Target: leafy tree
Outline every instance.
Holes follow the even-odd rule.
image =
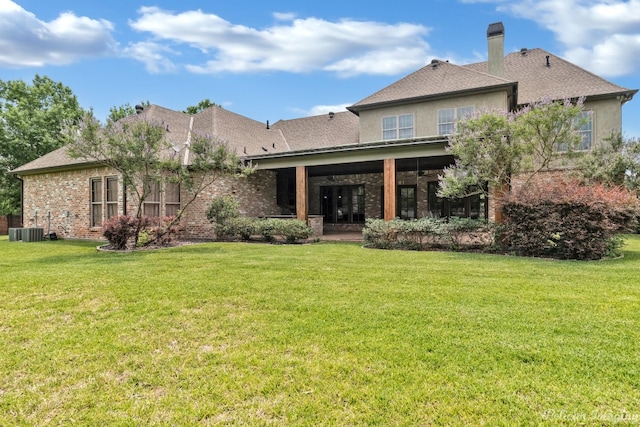
[[[563,151],[562,156],[566,158],[574,152],[582,140],[578,130],[582,123],[580,117],[583,110],[581,100],[574,104],[567,100],[563,102],[544,100],[513,113],[494,111],[483,111],[476,115],[464,118],[457,122],[456,133],[449,138],[449,149],[456,159],[455,165],[445,169],[440,179],[439,196],[444,197],[463,197],[475,193],[488,191],[486,184],[504,194],[509,192],[512,177],[518,175],[527,177],[527,182],[537,174],[551,166],[554,160],[560,158],[559,147]]]
[[[121,119],[136,113],[135,107],[132,106],[128,103],[118,106],[114,106],[109,109],[109,116],[107,117],[107,121],[115,122]],[[138,104],[144,107],[151,105],[149,101],[144,101]]]
[[[64,141],[60,138],[65,123],[78,121],[84,113],[71,89],[45,76],[35,75],[31,85],[21,80],[4,81],[0,80],[0,214],[18,213],[20,206],[20,182],[8,174],[9,171],[27,163],[62,146]]]
[[[219,105],[211,101],[207,98],[198,103],[197,105],[193,106],[188,106],[183,112],[187,113],[188,114],[195,114],[213,106],[219,106]]]
[[[636,139],[625,139],[620,132],[614,132],[604,140],[602,145],[594,148],[578,160],[578,174],[587,181],[601,183],[610,186],[623,186],[639,195],[640,195],[640,141]]]
[[[175,153],[170,142],[165,136],[166,130],[162,124],[135,118],[122,120],[117,122],[109,121],[103,126],[91,114],[87,114],[78,126],[69,128],[67,134],[70,156],[95,161],[114,169],[119,173],[125,186],[131,194],[136,205],[136,217],[141,220],[143,213],[143,205],[152,192],[153,186],[158,184],[175,183],[180,185],[190,196],[176,216],[164,226],[167,230],[179,222],[186,208],[194,202],[199,194],[222,176],[246,174],[251,173],[253,169],[244,167],[239,158],[223,143],[206,136],[192,135],[188,146],[179,153]],[[143,222],[139,221],[133,237],[137,245]],[[185,150],[189,151],[189,164],[184,163]],[[155,232],[155,238],[160,238],[163,232]],[[168,151],[177,155],[167,155]]]

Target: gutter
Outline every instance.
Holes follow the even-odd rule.
[[[276,153],[272,153],[261,155],[248,156],[244,158],[251,161],[263,159],[286,158],[298,157],[307,155],[320,154],[326,154],[346,152],[354,152],[366,150],[387,148],[394,147],[410,147],[420,145],[431,144],[448,143],[448,137],[437,136],[429,138],[417,138],[402,140],[387,140],[371,142],[363,144],[358,143],[326,148],[319,148],[286,152]]]

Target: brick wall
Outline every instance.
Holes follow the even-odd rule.
[[[7,235],[9,228],[19,228],[22,226],[21,221],[21,217],[16,215],[5,215],[0,217],[0,235]]]
[[[24,181],[24,202],[23,223],[25,227],[43,227],[45,232],[56,232],[60,237],[102,240],[102,227],[90,227],[91,179],[115,175],[112,170],[105,167],[87,169],[43,174],[22,177]],[[241,211],[245,214],[255,216],[275,215],[280,213],[276,201],[276,182],[275,173],[267,171],[258,171],[248,178],[228,178],[220,179],[205,191],[201,195],[185,212],[182,227],[186,235],[191,238],[212,238],[211,227],[206,217],[206,211],[212,199],[217,196],[231,194],[238,197]],[[118,214],[124,213],[124,201],[122,182],[118,181]],[[127,213],[134,214],[133,197],[127,196]],[[183,205],[191,197],[183,190],[181,197]]]
[[[365,218],[382,218],[382,190],[384,183],[383,173],[373,173],[371,174],[363,174],[341,175],[322,177],[313,177],[309,179],[309,214],[321,215],[321,204],[320,187],[325,186],[356,185],[365,185]],[[419,177],[416,171],[410,171],[408,172],[398,172],[396,178],[396,185],[417,185],[417,215],[419,218],[428,215],[428,182],[437,181],[437,170]]]

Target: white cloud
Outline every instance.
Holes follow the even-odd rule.
[[[151,42],[131,43],[124,51],[124,55],[142,62],[145,64],[147,71],[153,74],[160,73],[167,73],[176,71],[178,67],[170,60],[164,54],[178,54],[166,46]]]
[[[638,72],[640,66],[640,0],[521,0],[507,2],[495,1],[500,4],[498,10],[510,13],[516,16],[534,21],[544,28],[549,29],[566,48],[563,57],[597,74],[608,76],[618,76]]]
[[[111,35],[114,26],[108,21],[91,19],[86,17],[79,17],[71,12],[61,13],[58,18],[50,22],[41,21],[36,16],[10,0],[0,0],[0,65],[10,67],[38,67],[46,65],[61,65],[71,63],[81,58],[88,57],[96,57],[115,53],[117,44]]]
[[[283,21],[290,21],[296,18],[297,15],[294,13],[290,13],[284,12],[286,13],[280,12],[274,12],[273,15],[275,19]]]
[[[139,10],[140,16],[136,21],[130,21],[130,26],[138,31],[148,33],[158,42],[163,41],[175,44],[184,44],[210,55],[211,59],[202,64],[185,66],[192,73],[212,73],[231,72],[242,73],[262,71],[282,71],[300,73],[322,70],[334,72],[342,76],[362,74],[394,74],[412,70],[425,64],[430,57],[430,48],[423,38],[430,31],[425,26],[403,23],[393,25],[378,22],[346,20],[331,22],[315,18],[295,19],[262,29],[233,24],[213,14],[208,14],[199,10],[180,13],[169,12],[155,7],[146,7]],[[275,14],[282,19],[293,19],[293,14]]]

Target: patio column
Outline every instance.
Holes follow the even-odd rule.
[[[394,219],[396,216],[396,164],[395,159],[384,159],[384,171],[383,175],[384,179],[384,220],[387,221]]]
[[[308,217],[308,171],[306,166],[296,166],[296,213],[297,219],[301,220],[307,223]]]

